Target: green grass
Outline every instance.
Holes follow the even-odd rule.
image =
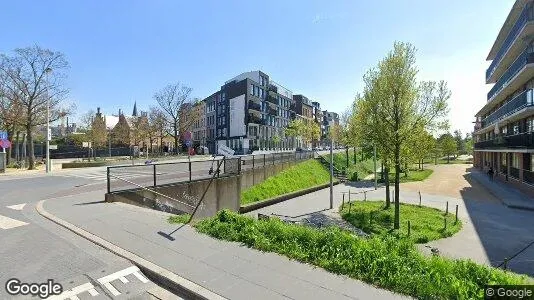
[[[360,180],[364,178],[368,175],[374,173],[374,164],[373,159],[366,159],[361,162],[361,156],[357,154],[357,161],[358,162],[354,163],[354,150],[349,149],[348,164],[348,170],[347,167],[347,156],[345,151],[341,152],[335,153],[333,157],[334,167],[341,171],[346,171],[349,181],[355,181]],[[328,162],[330,159],[330,155],[324,155],[325,158]],[[377,166],[380,166],[380,161],[377,161]]]
[[[239,242],[249,247],[264,251],[277,253],[302,262],[315,265],[333,273],[340,274],[400,293],[423,299],[462,299],[483,298],[483,287],[487,284],[526,284],[533,280],[526,277],[481,265],[465,260],[455,260],[439,257],[426,257],[417,250],[411,240],[379,236],[368,239],[360,238],[338,228],[318,229],[285,223],[276,219],[264,220],[260,221],[225,210],[220,212],[214,217],[200,221],[196,226],[198,231],[222,240]]]
[[[422,181],[428,178],[433,172],[433,170],[429,169],[425,169],[423,170],[410,170],[407,177],[406,178],[405,173],[401,172],[400,175],[400,183],[412,182],[417,181]],[[389,175],[390,185],[394,185],[394,179],[395,173],[390,171]],[[379,182],[383,182],[380,178],[380,173],[378,173],[379,178]]]
[[[452,236],[461,229],[462,225],[460,219],[455,225],[455,216],[449,212],[446,217],[447,223],[447,229],[444,228],[444,224],[445,212],[437,209],[428,207],[400,203],[400,211],[401,229],[397,231],[393,231],[394,210],[394,202],[388,209],[384,209],[385,205],[385,201],[358,201],[346,204],[340,209],[340,213],[343,219],[367,233],[379,235],[387,235],[392,234],[399,237],[407,237],[417,243],[425,243],[429,241]],[[409,220],[411,224],[411,230],[409,238],[407,223]]]
[[[253,186],[241,192],[241,204],[247,204],[271,198],[285,194],[328,183],[330,179],[329,172],[317,161],[312,159],[297,164],[271,177],[259,184]]]
[[[189,220],[191,216],[190,214],[183,214],[179,215],[174,215],[169,217],[168,220],[169,223],[175,223],[186,224]]]

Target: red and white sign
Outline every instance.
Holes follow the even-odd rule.
[[[0,140],[0,147],[3,148],[10,148],[11,146],[11,142],[8,140]]]

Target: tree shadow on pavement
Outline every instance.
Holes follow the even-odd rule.
[[[477,236],[468,237],[471,240],[479,239],[492,266],[497,267],[501,266],[506,258],[509,258],[529,244],[534,240],[534,233],[531,228],[534,228],[534,212],[512,209],[494,201],[486,201],[481,198],[488,197],[494,197],[499,199],[496,195],[490,194],[489,189],[484,185],[493,184],[502,184],[495,182],[490,182],[489,179],[483,177],[481,180],[485,179],[489,182],[481,182],[470,173],[475,172],[481,172],[472,168],[466,168],[467,174],[463,175],[465,179],[470,185],[469,187],[464,187],[460,192],[470,219],[475,229]],[[534,275],[534,246],[528,249],[507,263],[508,269],[518,273]]]

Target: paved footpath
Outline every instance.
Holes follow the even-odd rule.
[[[44,209],[54,215],[100,237],[153,263],[169,270],[228,299],[305,299],[395,299],[406,298],[352,279],[332,274],[322,269],[303,264],[272,253],[265,253],[244,247],[236,243],[220,241],[198,233],[192,227],[182,226],[173,236],[176,240],[171,242],[157,232],[171,232],[179,226],[166,223],[168,214],[121,203],[106,203],[98,200],[103,199],[102,192],[98,191],[48,200],[44,204]]]
[[[534,241],[534,211],[511,209],[501,203],[499,196],[509,199],[516,199],[513,192],[506,193],[506,189],[494,182],[490,193],[484,185],[476,180],[478,173],[473,173],[465,166],[459,165],[437,166],[434,173],[430,178],[423,182],[401,184],[400,198],[401,202],[419,204],[419,191],[422,191],[422,205],[433,207],[444,210],[449,201],[449,212],[454,213],[456,205],[458,205],[459,217],[463,222],[463,229],[452,237],[428,243],[431,247],[437,247],[441,253],[449,257],[471,259],[479,263],[496,266],[502,263],[505,257],[510,257]],[[385,200],[385,188],[381,186],[375,191],[373,183],[368,181],[334,186],[334,201],[333,209],[329,211],[329,188],[325,189],[251,212],[248,215],[255,216],[259,213],[295,217],[322,211],[326,213],[335,213],[343,201],[343,192],[351,192],[351,200],[363,200],[366,196],[368,200]],[[527,274],[534,276],[534,246],[532,246],[509,262],[508,267],[515,272]],[[500,194],[493,192],[494,188],[500,190]],[[422,251],[429,251],[423,245]],[[444,177],[448,177],[448,182],[444,181]],[[345,194],[346,202],[349,194]]]

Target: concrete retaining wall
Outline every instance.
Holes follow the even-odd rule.
[[[240,211],[240,199],[241,191],[252,186],[260,183],[269,177],[277,174],[288,167],[293,166],[297,162],[285,162],[256,169],[243,170],[240,175],[216,178],[210,183],[210,179],[195,180],[191,182],[187,182],[157,186],[146,189],[135,189],[113,192],[106,195],[105,200],[109,202],[121,202],[151,208],[157,210],[178,214],[185,213],[192,213],[194,207],[201,198],[204,192],[209,185],[202,203],[194,217],[207,217],[215,215],[220,209],[229,209],[237,212]]]

